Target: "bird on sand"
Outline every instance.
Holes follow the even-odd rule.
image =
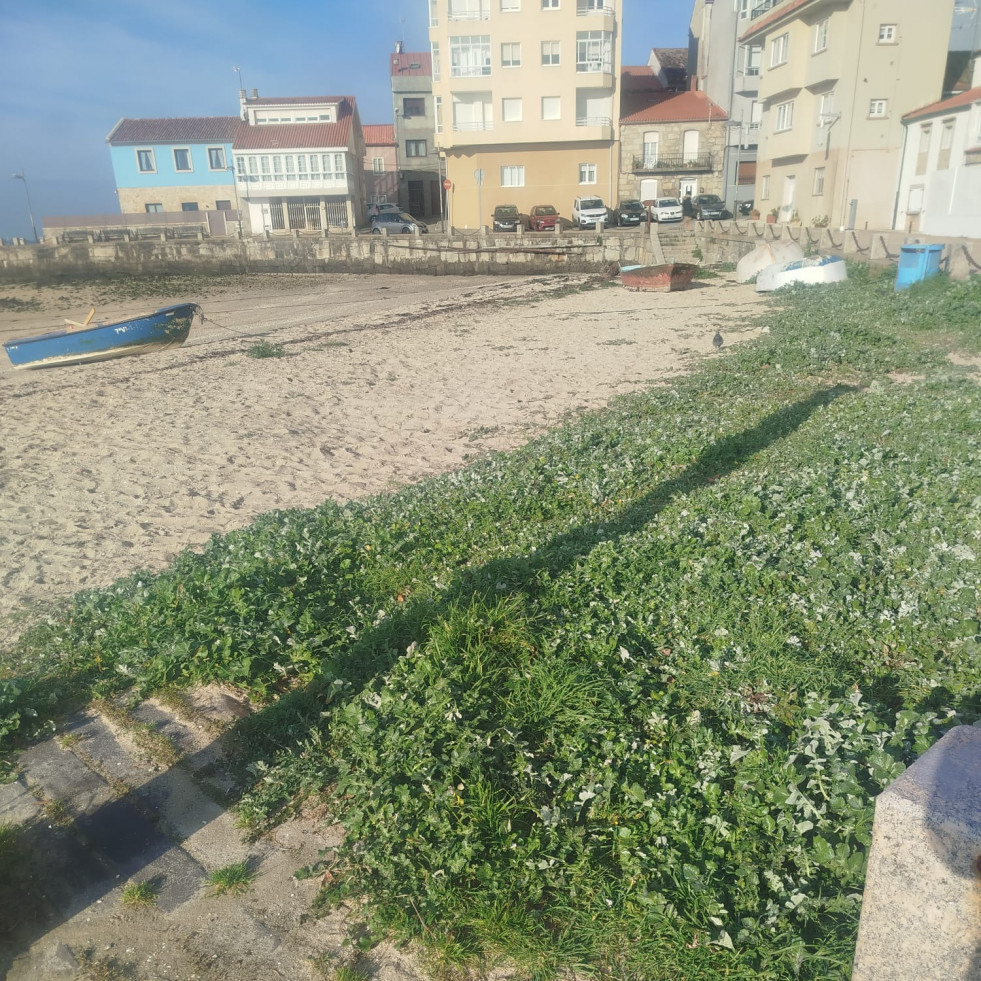
[[[723,345],[724,342],[721,333],[717,330],[712,340],[712,343],[715,349],[720,349]]]

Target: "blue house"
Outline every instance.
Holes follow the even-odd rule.
[[[238,210],[232,148],[235,135],[242,122],[238,117],[183,117],[148,119],[121,119],[107,136],[121,213],[138,214],[162,212]]]

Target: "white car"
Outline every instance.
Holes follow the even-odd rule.
[[[574,201],[572,212],[572,223],[579,228],[588,228],[595,227],[598,222],[608,223],[608,209],[599,197],[577,197]]]
[[[372,204],[368,209],[367,214],[369,219],[377,216],[383,213],[399,213],[401,210],[398,204],[386,202]]]
[[[653,220],[659,222],[664,222],[681,221],[683,217],[683,210],[679,198],[667,197],[656,199],[650,210]]]

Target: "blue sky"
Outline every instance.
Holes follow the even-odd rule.
[[[264,95],[352,94],[357,98],[362,123],[392,122],[387,55],[401,37],[407,50],[428,50],[427,0],[195,0],[0,0],[0,236],[31,235],[24,182],[10,178],[23,170],[39,230],[44,215],[118,213],[106,136],[120,117],[237,115],[238,79],[232,66],[241,67],[243,85]],[[625,64],[645,64],[651,47],[686,47],[692,0],[623,0],[623,59]]]

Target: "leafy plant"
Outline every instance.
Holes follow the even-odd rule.
[[[280,358],[286,356],[285,348],[280,344],[274,344],[268,341],[263,340],[256,343],[249,348],[247,353],[250,357],[258,359],[267,358]]]

